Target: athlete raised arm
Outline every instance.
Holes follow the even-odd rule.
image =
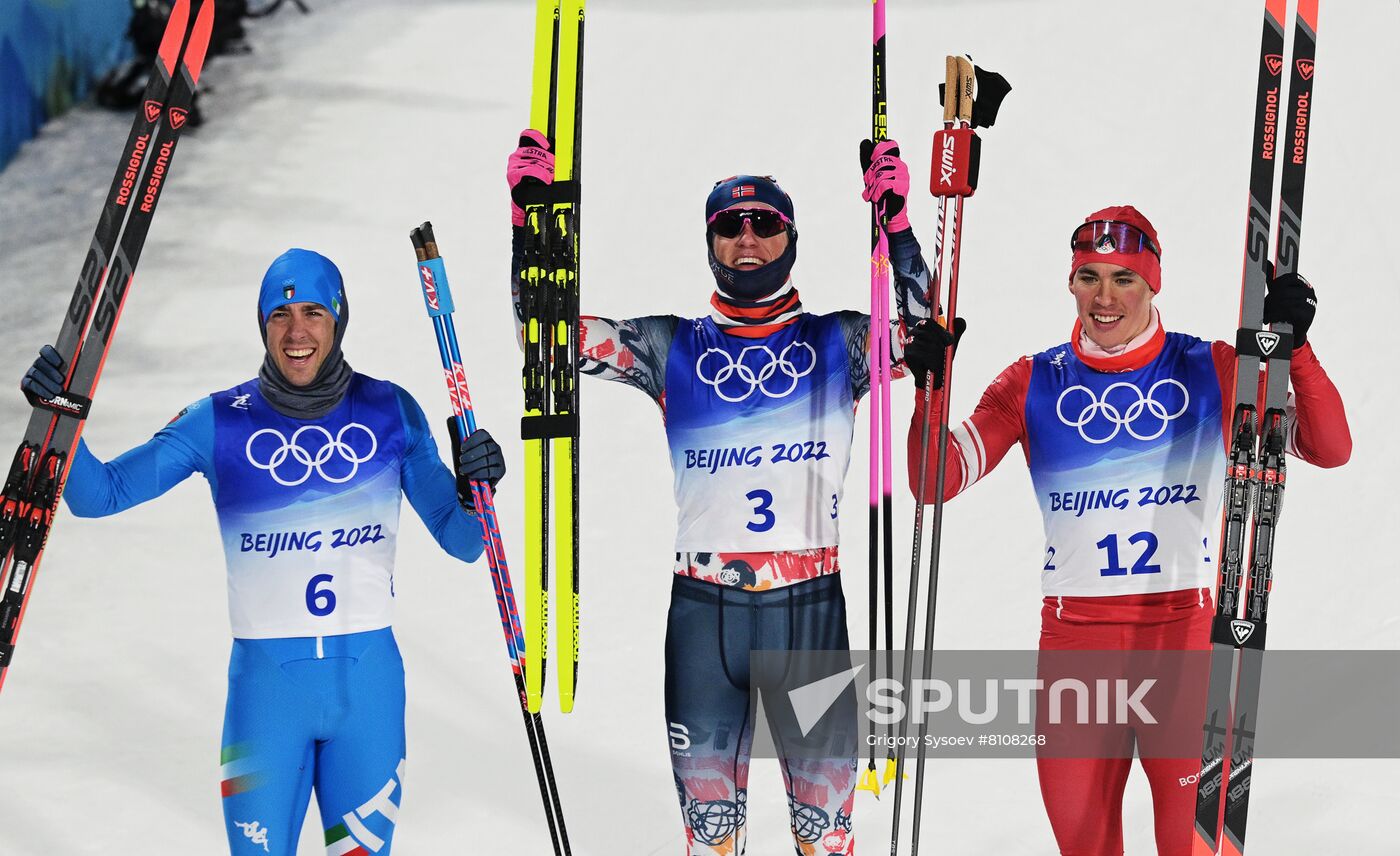
[[[970,417],[950,429],[944,498],[954,498],[992,470],[1017,442],[1022,446],[1045,523],[1041,650],[1195,650],[1208,648],[1226,458],[1235,388],[1233,347],[1166,330],[1153,301],[1161,289],[1161,244],[1151,222],[1129,205],[1092,213],[1072,235],[1073,260],[1068,285],[1078,313],[1069,341],[1013,363],[993,381]],[[1306,340],[1316,307],[1312,288],[1301,276],[1290,275],[1271,280],[1264,321],[1292,323],[1296,347],[1291,360],[1288,452],[1320,467],[1335,467],[1347,462],[1352,444],[1341,399]],[[1037,759],[1043,797],[1061,853],[1122,853],[1122,797],[1132,757],[1075,759],[1043,757]],[[1159,855],[1190,856],[1198,758],[1156,758],[1144,753],[1141,762],[1151,786]],[[964,326],[959,318],[952,333],[931,322],[915,328],[905,354],[910,369],[920,381],[930,369],[941,384],[945,346],[959,337]],[[909,433],[909,480],[916,497],[932,503],[936,489],[937,451],[930,448],[926,483],[918,485],[919,441],[924,412],[920,395]],[[937,413],[942,390],[935,390],[933,409]]]
[[[106,516],[159,496],[197,471],[208,480],[225,550],[233,643],[222,745],[222,796],[230,851],[294,855],[311,790],[315,789],[329,853],[390,852],[400,798],[405,754],[403,667],[392,631],[393,574],[401,495],[407,499],[444,550],[462,561],[473,562],[483,551],[480,524],[460,503],[458,485],[472,479],[499,480],[505,472],[500,447],[481,429],[464,442],[454,474],[441,463],[423,411],[403,388],[353,372],[340,350],[350,312],[339,269],[318,253],[293,248],[273,262],[262,282],[257,308],[266,354],[258,377],[201,399],[183,410],[148,442],[104,464],[80,443],[64,495],[77,517]],[[46,347],[21,384],[27,393],[44,396],[62,389],[63,373],[55,351]]]
[[[666,650],[666,710],[671,736],[671,757],[691,855],[743,852],[750,726],[748,660],[751,649],[849,650],[837,555],[838,515],[853,433],[856,402],[869,390],[868,316],[852,311],[817,316],[804,311],[791,275],[796,258],[797,230],[792,200],[770,176],[737,175],[716,183],[705,201],[706,237],[714,283],[707,314],[700,317],[653,316],[617,321],[590,315],[581,318],[582,373],[632,385],[649,395],[662,410],[673,465],[678,527]],[[857,777],[855,746],[847,757],[817,761],[789,758],[782,763],[798,850],[850,854],[854,846],[850,816]],[[892,339],[895,360],[903,354],[902,330],[927,314],[927,272],[903,207],[909,177],[892,140],[876,147],[866,177],[866,199],[885,197],[898,314]],[[553,156],[542,133],[526,131],[507,168],[512,190],[524,179],[553,181]],[[514,204],[513,286],[519,326],[524,212]]]

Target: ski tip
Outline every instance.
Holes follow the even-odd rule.
[[[197,85],[208,52],[214,21],[216,3],[211,0],[205,0],[200,9],[184,56],[184,65],[188,68],[192,84]]]
[[[560,701],[560,710],[562,714],[571,714],[574,709],[574,699],[572,694],[566,695],[561,694]]]
[[[1311,30],[1316,34],[1319,0],[1299,0],[1297,11],[1298,20],[1305,24]]]
[[[172,76],[188,26],[190,0],[177,0],[171,12],[158,49],[158,57],[167,78]]]
[[[542,707],[542,695],[537,692],[527,692],[527,711],[531,714],[540,714]]]

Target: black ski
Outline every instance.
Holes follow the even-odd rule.
[[[33,414],[12,463],[0,499],[0,627],[0,688],[4,683],[35,576],[67,476],[67,466],[90,408],[100,374],[180,135],[186,124],[213,28],[215,0],[178,0],[173,8],[144,97],[139,107],[55,345],[68,372],[63,392],[47,400],[35,400]]]
[[[1272,228],[1274,174],[1281,167],[1282,175],[1275,268],[1279,274],[1297,272],[1314,67],[1318,0],[1300,0],[1296,12],[1289,105],[1284,128],[1279,121],[1284,103],[1282,86],[1286,0],[1266,0],[1251,170],[1245,265],[1237,339],[1236,389],[1225,492],[1226,505],[1216,614],[1212,629],[1212,650],[1197,799],[1195,852],[1239,856],[1243,853],[1253,760],[1275,534],[1285,485],[1286,403],[1293,338],[1287,323],[1264,329],[1263,310],[1267,288],[1269,235]],[[1263,415],[1258,414],[1261,365],[1264,371]]]

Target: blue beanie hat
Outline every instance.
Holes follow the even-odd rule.
[[[345,301],[342,275],[335,264],[321,254],[309,250],[294,248],[283,253],[271,264],[262,281],[258,304],[260,325],[265,327],[268,318],[273,311],[288,304],[306,302],[319,304],[329,310],[339,326]]]
[[[707,222],[719,211],[744,202],[756,202],[768,204],[780,212],[791,221],[795,221],[792,200],[771,176],[737,175],[718,182],[707,198],[705,216]]]

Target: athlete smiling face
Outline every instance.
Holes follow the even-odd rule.
[[[313,381],[334,344],[336,322],[330,311],[318,303],[302,302],[288,304],[277,308],[268,315],[266,323],[266,335],[267,349],[279,371],[294,386],[306,386]]]
[[[1145,331],[1150,323],[1153,292],[1145,279],[1134,271],[1111,263],[1088,263],[1076,269],[1068,287],[1075,298],[1078,315],[1087,336],[1096,344],[1105,349],[1120,347]]]

